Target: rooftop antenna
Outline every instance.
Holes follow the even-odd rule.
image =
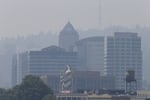
[[[102,28],[102,6],[101,2],[103,1],[99,0],[98,1],[98,22],[99,30],[103,29]]]

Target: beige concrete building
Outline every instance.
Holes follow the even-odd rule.
[[[126,96],[114,95],[116,96],[107,94],[99,95],[94,95],[80,94],[59,94],[57,95],[56,96],[56,100],[130,100],[130,96]]]
[[[132,95],[131,100],[143,100],[150,99],[150,91],[143,90],[141,91],[137,91],[137,96],[133,96]]]
[[[114,95],[104,94],[102,95],[89,95],[87,96],[87,100],[130,100],[130,96],[126,96],[122,95],[123,96],[119,95]]]

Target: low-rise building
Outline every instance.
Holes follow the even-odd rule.
[[[126,96],[124,95],[125,96],[121,95],[123,96],[117,95],[111,95],[105,94],[101,95],[97,95],[93,94],[95,95],[81,94],[57,94],[56,96],[56,100],[130,100],[130,96]]]
[[[113,77],[109,76],[100,76],[99,72],[97,71],[72,71],[71,74],[71,76],[67,76],[71,79],[68,79],[72,82],[69,82],[67,78],[63,76],[62,77],[65,79],[61,79],[61,76],[58,75],[47,75],[46,77],[42,77],[42,78],[50,88],[52,88],[55,93],[57,93],[63,91],[64,89],[63,87],[67,85],[69,85],[69,90],[73,93],[84,93],[85,91],[90,92],[99,92],[104,90],[106,91],[107,89],[107,91],[111,90],[115,90],[115,79]],[[64,80],[65,82],[64,84],[61,80]],[[66,88],[68,89],[67,86]]]
[[[132,95],[131,100],[150,100],[150,91],[146,90],[140,90],[142,91],[137,91],[137,96],[133,96]]]

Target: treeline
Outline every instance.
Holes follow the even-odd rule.
[[[26,76],[23,80],[21,84],[14,87],[10,89],[5,89],[1,88],[0,91],[0,100],[55,100],[55,97],[51,89],[45,84],[44,83],[40,78],[35,76],[29,75],[30,76]]]

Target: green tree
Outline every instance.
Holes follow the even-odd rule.
[[[5,90],[7,89],[0,89],[0,100],[16,100],[16,98],[14,94],[13,95],[13,90],[11,89]]]
[[[5,94],[6,90],[2,88],[0,88],[0,95]]]
[[[56,97],[54,95],[50,94],[49,94],[45,96],[44,97],[42,100],[56,100]]]
[[[30,75],[28,76],[27,76],[24,78],[22,83],[18,86],[17,86],[14,88],[13,89],[16,96],[16,100],[42,100],[42,99],[45,95],[49,94],[53,95],[52,90],[45,84],[44,83],[40,78],[35,76]]]

